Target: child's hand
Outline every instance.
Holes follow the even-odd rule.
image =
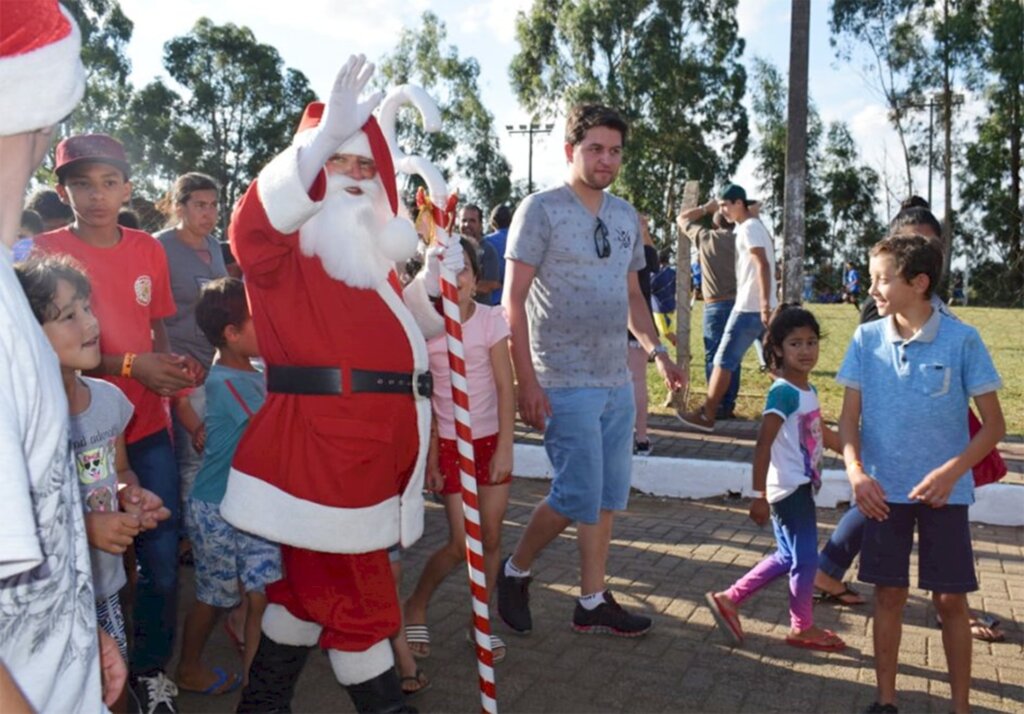
[[[119,500],[121,507],[125,513],[135,516],[139,521],[141,530],[153,530],[161,521],[165,520],[171,516],[169,509],[163,506],[162,499],[152,492],[137,485],[132,485],[119,490]]]
[[[92,546],[106,552],[118,555],[123,554],[141,529],[140,519],[137,515],[119,512],[91,512],[84,515],[88,542]]]
[[[513,449],[511,443],[507,446],[499,446],[496,451],[491,460],[489,478],[490,483],[494,484],[503,482],[511,475],[513,463]]]
[[[959,478],[955,477],[943,468],[941,467],[927,474],[908,494],[909,498],[926,504],[934,508],[940,508],[945,505],[954,486]]]
[[[204,451],[206,435],[205,425],[201,425],[192,432],[191,439],[192,445],[195,451],[200,454]]]
[[[182,356],[168,353],[146,353],[137,355],[131,369],[131,376],[152,391],[163,396],[169,396],[185,388],[195,386],[195,382],[186,369],[186,358]]]
[[[749,517],[758,527],[762,527],[770,520],[770,505],[765,497],[760,497],[752,501],[749,511]]]
[[[108,707],[113,707],[123,690],[127,679],[127,668],[117,643],[112,637],[100,628],[98,628],[99,651],[103,700],[104,704]]]
[[[437,464],[428,464],[425,477],[425,485],[427,490],[438,493],[442,491],[444,484],[444,477]]]
[[[855,469],[848,474],[857,507],[866,517],[879,521],[884,521],[888,516],[889,509],[884,490],[878,482],[860,469]]]
[[[195,386],[201,385],[205,381],[206,373],[201,363],[190,355],[184,355],[183,369],[192,380]]]

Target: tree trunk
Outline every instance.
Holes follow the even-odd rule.
[[[790,302],[799,302],[802,293],[803,267],[805,239],[805,210],[807,178],[808,67],[810,6],[810,0],[792,0],[792,13],[790,51],[786,170],[785,178],[783,227],[784,239],[784,267],[783,300]],[[776,266],[769,266],[772,271]]]

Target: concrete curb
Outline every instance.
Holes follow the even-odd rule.
[[[652,456],[636,456],[633,460],[632,486],[641,492],[656,496],[690,499],[701,499],[725,495],[729,492],[739,492],[748,497],[753,495],[751,489],[751,467],[750,463]],[[976,489],[976,501],[970,508],[969,517],[972,522],[1009,526],[1024,526],[1024,486],[995,483]],[[516,443],[514,447],[515,476],[539,479],[551,479],[552,467],[542,446]],[[836,508],[838,504],[851,501],[851,490],[844,471],[829,468],[822,473],[822,487],[816,499],[818,507]]]

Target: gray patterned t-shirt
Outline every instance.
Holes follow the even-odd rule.
[[[645,265],[638,215],[627,201],[606,192],[596,218],[587,210],[567,184],[529,195],[515,212],[509,234],[505,258],[534,266],[536,273],[526,301],[532,361],[542,387],[617,387],[629,380],[627,361],[628,272],[640,270]],[[598,219],[606,227],[610,253],[605,259],[598,256]]]

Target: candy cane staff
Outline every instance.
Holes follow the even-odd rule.
[[[482,712],[497,713],[496,689],[486,581],[484,566],[480,510],[476,477],[472,430],[456,272],[445,262],[441,267],[440,276],[430,272],[430,264],[425,278],[432,287],[440,280],[456,427],[456,436],[465,527],[467,572],[469,580],[478,666],[478,682]],[[441,118],[433,101],[421,88],[405,85],[393,91],[383,103],[380,114],[382,131],[391,141],[395,163],[403,172],[420,174],[428,186],[429,197],[421,189],[416,199],[420,209],[418,218],[429,243],[445,250],[450,243],[455,250],[462,251],[459,242],[449,232],[454,214],[454,201],[447,194],[447,187],[439,171],[423,157],[406,155],[396,146],[394,126],[398,107],[407,102],[418,108],[428,129],[439,126]]]
[[[399,627],[400,611],[386,549],[399,542],[407,548],[421,536],[423,527],[422,481],[429,435],[431,388],[424,335],[440,334],[444,324],[431,305],[425,280],[414,281],[402,292],[394,266],[414,255],[418,240],[412,222],[397,216],[398,197],[390,148],[372,114],[381,94],[360,98],[374,70],[363,56],[353,56],[340,69],[327,102],[308,105],[293,143],[263,168],[236,208],[229,233],[232,249],[246,277],[246,290],[266,372],[268,397],[239,442],[221,509],[224,518],[237,527],[281,544],[284,578],[267,587],[268,607],[262,623],[262,635],[238,711],[287,711],[310,647],[326,649],[334,674],[359,711],[413,711],[405,706],[388,639]],[[451,258],[438,249],[428,254],[428,266],[445,259],[462,263],[461,251]]]

